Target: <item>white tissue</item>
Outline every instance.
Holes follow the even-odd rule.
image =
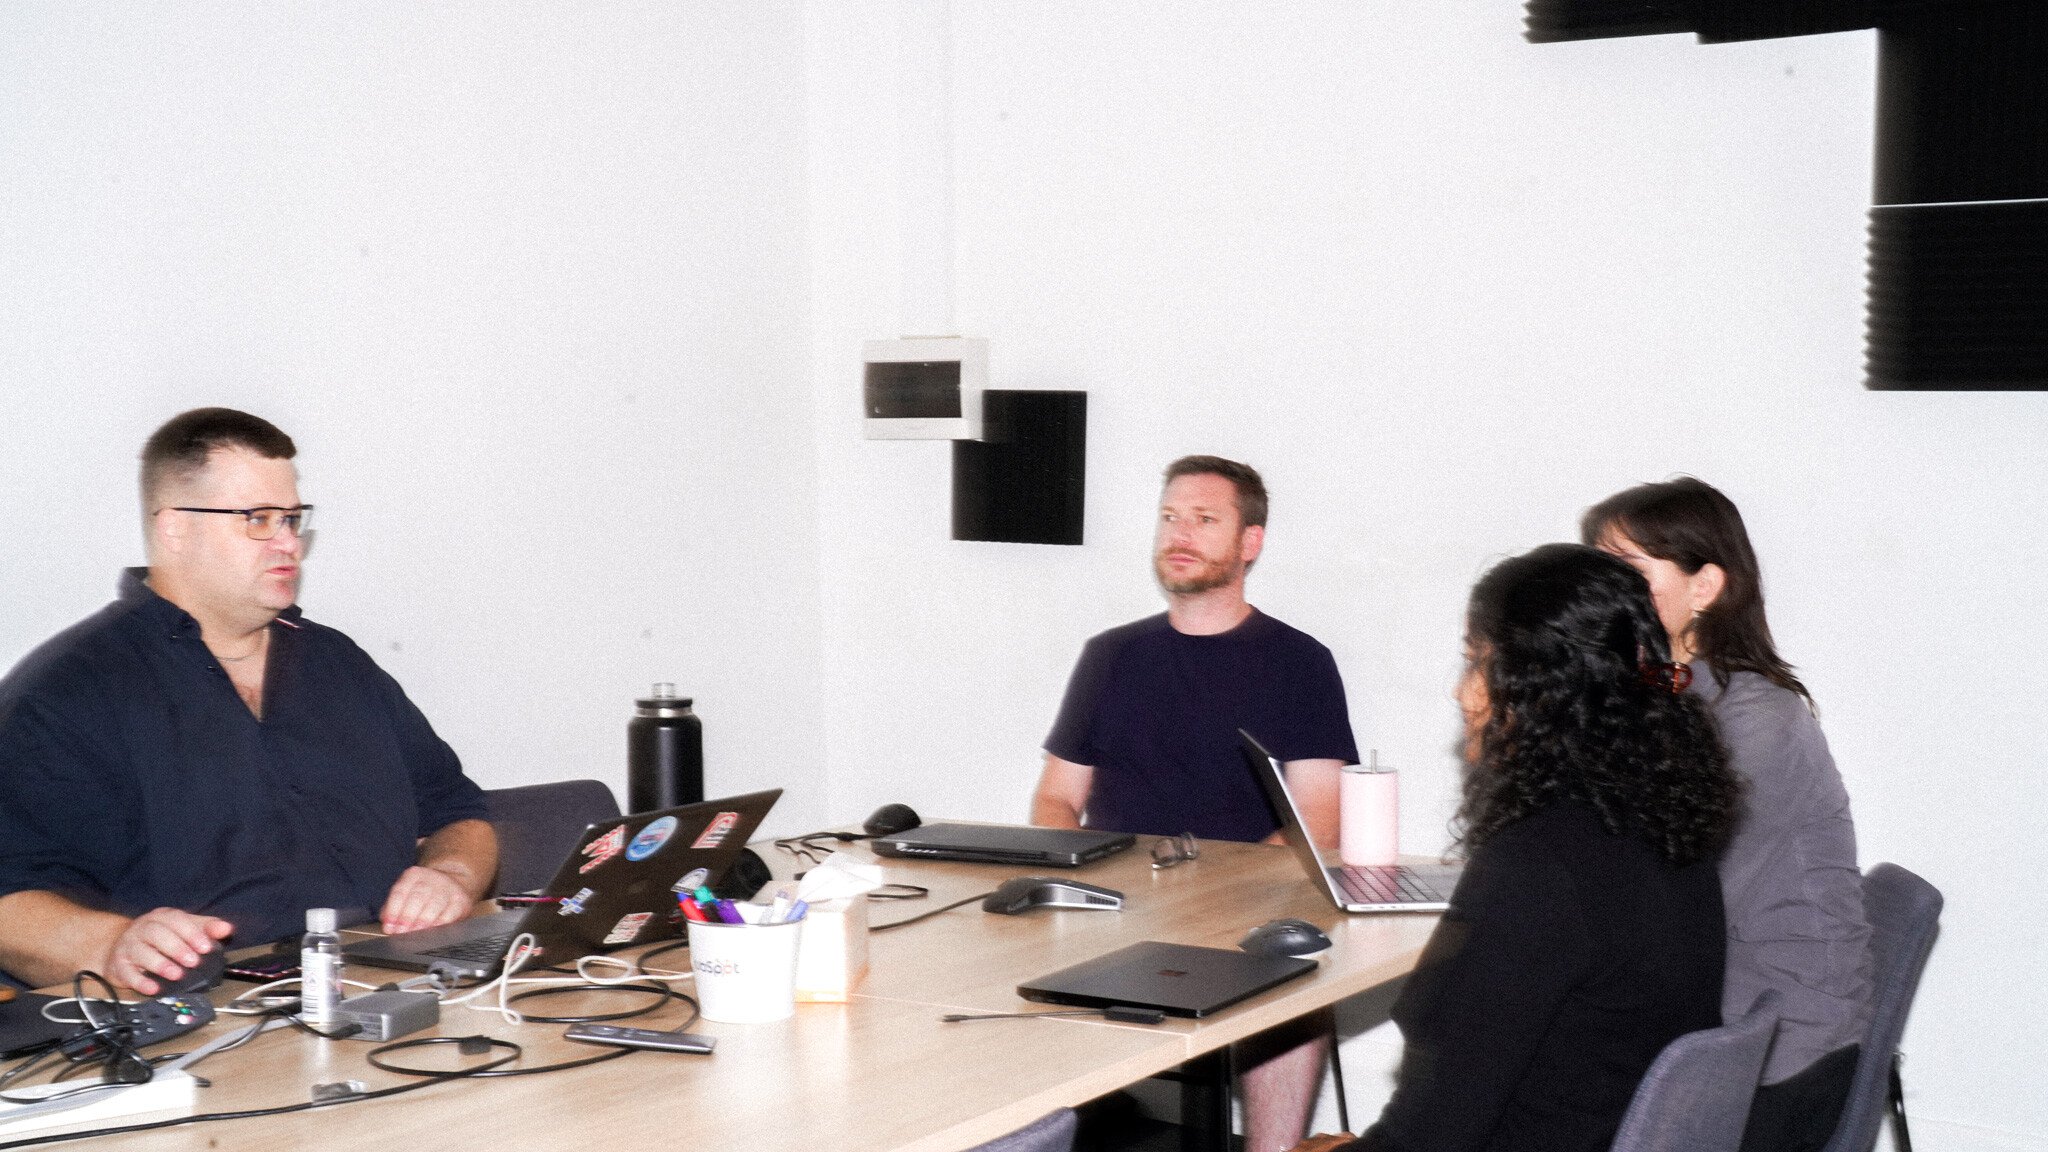
[[[821,863],[809,870],[798,884],[797,897],[814,906],[827,901],[849,898],[869,892],[884,885],[881,862],[871,854],[859,849],[835,851]]]

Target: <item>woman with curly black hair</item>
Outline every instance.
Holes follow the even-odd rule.
[[[1700,701],[1685,694],[1643,579],[1626,564],[1591,548],[1555,543],[1501,563],[1477,583],[1467,612],[1467,670],[1459,688],[1468,776],[1459,820],[1470,859],[1448,909],[1392,1011],[1407,1043],[1396,1090],[1379,1121],[1350,1147],[1365,1150],[1553,1149],[1592,1152],[1609,1147],[1637,1084],[1662,1047],[1681,1034],[1720,1025],[1724,922],[1713,860],[1733,822],[1740,794]],[[1333,1138],[1317,1137],[1303,1147],[1330,1147]]]
[[[1743,1138],[1743,1152],[1815,1152],[1831,1140],[1853,1077],[1869,1016],[1872,985],[1866,920],[1849,797],[1812,709],[1809,692],[1777,652],[1765,614],[1759,566],[1740,513],[1726,495],[1693,477],[1627,488],[1588,510],[1581,521],[1582,540],[1626,561],[1644,575],[1677,660],[1691,663],[1693,691],[1712,711],[1732,766],[1747,786],[1745,813],[1719,864],[1728,930],[1723,1016],[1738,1018],[1765,988],[1779,991],[1783,1016]]]

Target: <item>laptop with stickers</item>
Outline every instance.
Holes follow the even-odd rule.
[[[593,952],[673,938],[682,933],[676,893],[715,883],[735,860],[782,792],[773,789],[737,797],[612,818],[590,824],[534,905],[433,928],[354,942],[343,949],[348,961],[372,966],[424,971],[444,969],[466,978],[495,975],[512,938],[523,932],[533,935],[540,964],[565,964]]]

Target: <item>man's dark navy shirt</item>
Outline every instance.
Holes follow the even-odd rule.
[[[1086,644],[1044,749],[1061,759],[1094,768],[1084,824],[1091,828],[1159,835],[1189,832],[1203,838],[1258,842],[1276,829],[1277,821],[1241,753],[1238,728],[1248,730],[1283,761],[1314,759],[1358,760],[1341,679],[1329,649],[1302,632],[1257,611],[1227,633],[1201,636],[1177,633],[1164,613],[1100,633]]]
[[[417,860],[417,840],[458,819],[486,817],[480,791],[399,686],[347,637],[287,609],[271,626],[261,721],[244,704],[192,617],[146,587],[144,569],[124,573],[118,601],[40,646],[0,682],[0,894],[46,889],[84,905],[133,917],[163,905],[220,917],[235,925],[234,944],[261,943],[299,930],[310,906],[375,913],[402,871]]]

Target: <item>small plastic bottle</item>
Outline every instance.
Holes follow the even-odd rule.
[[[336,911],[331,908],[312,908],[306,912],[306,932],[302,940],[301,963],[301,1021],[311,1026],[325,1028],[335,1023],[338,1006],[342,998],[342,968],[341,943],[336,931]]]

